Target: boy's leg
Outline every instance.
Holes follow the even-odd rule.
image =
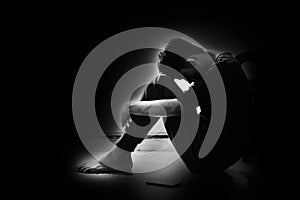
[[[81,166],[78,170],[79,172],[96,174],[100,173],[117,172],[117,171],[130,172],[133,166],[131,154],[135,149],[144,139],[153,126],[156,124],[159,118],[151,118],[146,116],[142,116],[132,115],[131,117],[132,121],[128,122],[128,126],[126,127],[124,132],[120,139],[116,142],[116,146],[114,147],[96,163],[94,163],[88,166]],[[109,166],[118,166],[118,170],[113,169]],[[142,130],[141,127],[145,127]],[[102,164],[105,163],[106,165]]]
[[[137,145],[141,143],[147,135],[148,133],[157,122],[159,118],[154,117],[142,116],[135,115],[131,115],[131,117],[132,121],[128,123],[128,127],[125,128],[125,131],[121,137],[116,143],[116,146],[120,148],[129,152],[133,152],[137,146]]]
[[[128,126],[126,127],[124,132],[120,139],[116,142],[116,146],[114,148],[101,158],[99,162],[94,165],[90,167],[83,167],[79,168],[79,172],[90,173],[105,173],[106,167],[101,163],[113,163],[113,166],[120,166],[120,168],[124,170],[121,171],[130,171],[133,165],[132,161],[131,154],[140,142],[141,143],[151,129],[157,122],[159,118],[143,116],[131,115],[132,122],[128,121]],[[171,91],[164,87],[159,84],[150,83],[147,88],[141,100],[142,101],[148,101],[162,99],[172,99],[177,98]]]

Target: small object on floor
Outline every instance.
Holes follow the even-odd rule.
[[[157,186],[161,187],[176,188],[181,186],[181,182],[177,180],[178,181],[174,180],[170,179],[172,178],[167,179],[169,178],[155,178],[157,179],[152,179],[148,181],[146,181],[146,184],[149,185]]]

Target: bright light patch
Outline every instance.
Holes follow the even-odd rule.
[[[175,82],[178,86],[184,93],[190,89],[190,87],[194,86],[194,82],[190,83],[187,81],[183,79],[174,79]]]
[[[197,114],[199,115],[201,111],[201,110],[200,106],[197,106],[196,109]]]

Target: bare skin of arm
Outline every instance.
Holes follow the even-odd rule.
[[[172,116],[176,116],[180,115],[181,110],[181,106],[180,102],[176,99],[163,99],[163,100],[143,101],[136,102],[129,105],[128,106],[130,115],[131,114],[142,116],[152,116],[161,117]]]
[[[121,122],[122,126],[125,126],[129,119],[130,122],[131,121],[130,116],[130,114],[141,116],[161,117],[174,116],[179,116],[182,111],[183,108],[180,102],[176,99],[161,99],[163,100],[143,101],[139,101],[131,103],[125,106],[123,110],[122,109]]]

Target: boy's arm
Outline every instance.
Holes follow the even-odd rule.
[[[139,101],[128,105],[130,115],[131,114],[142,116],[149,116],[160,117],[175,116],[179,116],[181,112],[180,106],[181,106],[180,102],[176,99],[160,99],[162,100],[143,101]]]

